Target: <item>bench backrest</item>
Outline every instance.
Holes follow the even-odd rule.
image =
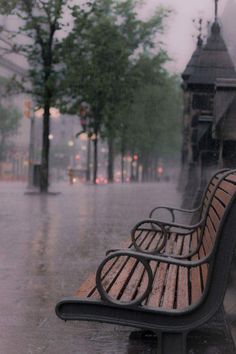
[[[216,189],[211,198],[211,200],[206,211],[206,216],[201,236],[199,235],[201,243],[197,253],[191,258],[194,260],[202,259],[211,254],[212,258],[211,262],[213,262],[213,256],[218,245],[218,241],[222,238],[222,230],[224,229],[225,217],[228,211],[229,206],[236,195],[236,171],[226,172],[221,178]],[[192,270],[191,278],[192,286],[192,298],[191,303],[194,303],[201,298],[210,280],[210,262]],[[235,216],[235,224],[236,222],[236,214]],[[224,248],[222,250],[224,253]]]
[[[205,189],[201,202],[201,205],[199,215],[199,219],[203,218],[204,217],[209,204],[211,200],[213,194],[215,190],[223,175],[228,171],[230,170],[226,169],[223,169],[218,171],[213,175]]]
[[[233,184],[229,189],[227,183],[222,183],[222,188],[223,192],[217,193],[217,200],[220,196],[220,202],[222,201],[225,206],[225,210],[222,216],[221,210],[218,215],[221,220],[213,235],[216,241],[214,244],[212,255],[207,269],[208,273],[208,278],[203,295],[199,300],[198,304],[194,304],[191,311],[191,324],[195,322],[199,324],[201,320],[205,322],[211,318],[219,309],[223,302],[231,268],[233,258],[235,253],[236,241],[236,196],[235,192],[236,184],[236,176],[235,175],[229,175],[226,181]],[[212,220],[216,216],[209,209],[209,226],[212,221],[215,226],[215,222]]]

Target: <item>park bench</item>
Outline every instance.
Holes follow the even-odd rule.
[[[184,259],[179,259],[158,254],[148,254],[127,249],[110,252],[99,266],[96,273],[90,275],[80,287],[74,296],[61,300],[56,306],[56,313],[62,320],[83,320],[104,322],[150,330],[156,332],[158,336],[158,353],[165,354],[186,354],[186,337],[190,331],[208,322],[222,307],[236,242],[236,174],[232,172],[225,175],[220,181],[212,199],[207,208],[203,230],[203,234],[198,252]],[[167,251],[179,256],[191,253],[190,249],[192,244],[200,241],[195,237],[191,238],[188,234],[167,244]],[[152,245],[152,240],[144,240],[143,248],[149,249]]]

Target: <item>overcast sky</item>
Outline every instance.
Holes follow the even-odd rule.
[[[167,33],[164,38],[169,54],[174,60],[169,66],[170,69],[175,72],[182,72],[194,49],[197,41],[191,36],[196,33],[192,19],[202,17],[206,20],[214,20],[214,8],[215,0],[146,0],[146,4],[143,10],[143,14],[147,15],[152,13],[153,8],[159,5],[167,6],[175,10],[175,13],[168,22],[168,28]],[[219,16],[221,15],[228,0],[219,0]]]

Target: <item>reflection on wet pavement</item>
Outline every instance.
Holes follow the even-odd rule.
[[[136,354],[156,352],[156,338],[149,338],[144,340],[128,339],[132,329],[112,325],[83,322],[73,322],[65,323],[58,319],[54,312],[54,306],[59,299],[73,293],[90,272],[94,271],[105,254],[106,249],[117,247],[127,239],[131,227],[142,218],[147,217],[149,210],[157,204],[179,205],[180,199],[173,185],[167,183],[130,185],[109,185],[103,186],[81,185],[69,186],[62,183],[55,186],[62,194],[55,196],[24,195],[25,185],[18,183],[0,183],[1,202],[0,211],[1,218],[0,277],[1,285],[0,354],[36,354],[40,353],[55,354],[73,353],[90,354]],[[220,348],[225,343],[221,332],[210,337],[205,333],[197,332],[189,337],[189,353],[224,353]],[[233,303],[230,297],[228,308]]]

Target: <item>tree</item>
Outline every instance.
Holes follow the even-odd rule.
[[[16,38],[14,47],[17,52],[23,54],[28,61],[29,66],[28,77],[28,83],[18,82],[18,88],[32,95],[37,106],[42,107],[44,111],[43,120],[43,131],[41,163],[40,190],[43,192],[48,192],[49,158],[50,142],[49,138],[50,130],[50,107],[57,105],[57,93],[58,83],[60,79],[60,66],[58,53],[60,45],[60,42],[58,34],[64,27],[62,19],[65,7],[69,5],[69,0],[13,0],[8,2],[7,9],[8,12],[17,16],[23,22],[18,30],[17,34],[13,34],[12,39]],[[22,45],[17,44],[17,37],[22,34],[25,38],[25,43]]]
[[[18,111],[14,108],[9,108],[5,107],[2,105],[0,105],[0,176],[1,174],[1,163],[5,160],[8,150],[10,147],[10,142],[9,138],[13,136],[16,134],[20,121],[20,115]]]
[[[93,114],[95,136],[100,133],[103,137],[107,138],[109,150],[108,159],[108,177],[109,181],[113,180],[114,141],[120,128],[116,120],[116,113],[124,103],[131,100],[137,81],[132,67],[142,51],[155,48],[154,39],[155,34],[163,31],[163,21],[169,12],[160,7],[152,18],[147,21],[139,20],[136,11],[137,1],[127,0],[120,3],[114,0],[99,0],[90,3],[86,10],[78,6],[74,7],[73,15],[75,20],[75,24],[73,30],[66,39],[64,43],[64,48],[72,48],[70,55],[64,57],[66,67],[64,87],[67,87],[68,95],[77,98],[77,110],[80,100],[85,100],[91,105]],[[96,174],[93,179],[96,180]]]
[[[138,64],[142,69],[145,79],[142,86],[137,88],[134,101],[131,105],[119,113],[120,124],[125,126],[125,128],[120,136],[119,145],[122,155],[129,154],[133,156],[134,154],[138,155],[138,161],[143,167],[143,175],[144,179],[149,179],[149,174],[148,169],[155,171],[158,158],[175,153],[180,150],[181,125],[182,99],[180,85],[180,81],[177,77],[169,75],[166,70],[160,70],[157,58],[152,58],[145,56]]]

